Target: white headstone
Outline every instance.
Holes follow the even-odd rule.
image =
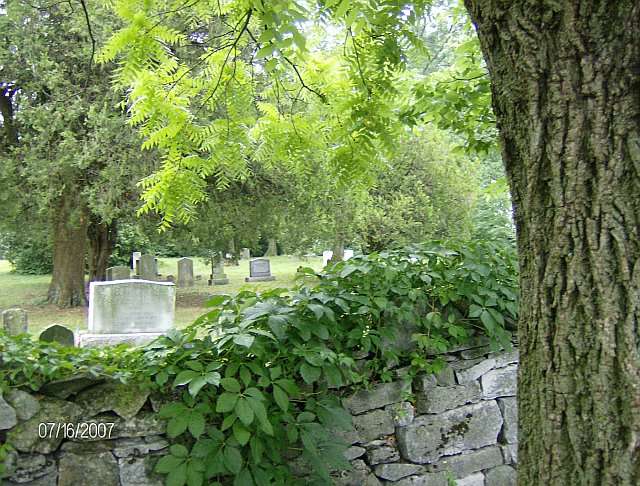
[[[347,260],[353,257],[354,255],[354,251],[351,249],[345,249],[344,251],[343,260]]]
[[[152,340],[174,328],[175,302],[175,284],[168,282],[160,282],[137,279],[108,282],[90,282],[88,333],[82,334],[80,338],[80,345],[116,344],[120,342],[142,342]]]
[[[326,266],[333,255],[333,252],[329,250],[325,250],[322,255],[323,261],[323,266]]]
[[[134,275],[139,274],[138,267],[139,261],[143,253],[139,252],[133,252],[132,255],[132,267]]]

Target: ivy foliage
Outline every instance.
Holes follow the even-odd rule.
[[[320,274],[309,268],[299,268],[297,284],[291,289],[273,289],[260,294],[244,291],[233,297],[220,294],[209,301],[210,310],[183,331],[171,333],[141,350],[66,350],[56,357],[52,345],[34,344],[29,352],[26,338],[0,341],[3,360],[2,377],[15,385],[30,384],[35,390],[44,381],[79,368],[102,373],[110,371],[121,379],[139,378],[173,399],[160,409],[159,415],[167,421],[167,434],[173,442],[169,453],[157,462],[156,471],[166,475],[167,486],[214,484],[254,485],[330,484],[330,469],[348,467],[342,455],[346,446],[336,432],[350,427],[350,417],[340,404],[338,387],[348,389],[393,379],[392,368],[408,364],[407,381],[417,373],[438,371],[443,364],[437,355],[475,335],[488,335],[495,347],[510,346],[510,328],[517,316],[517,273],[513,249],[492,241],[465,245],[437,243],[355,257],[328,267]],[[409,330],[414,346],[407,348],[394,341],[403,329]],[[306,479],[295,478],[293,464],[305,464]]]

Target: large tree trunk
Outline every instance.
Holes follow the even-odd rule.
[[[48,292],[48,301],[61,307],[71,307],[84,305],[86,301],[85,296],[84,278],[85,274],[85,260],[88,220],[87,211],[71,191],[67,190],[60,198],[52,216],[54,225],[54,244],[53,273]]]
[[[493,102],[501,137],[503,156],[512,192],[517,231],[521,274],[519,408],[519,483],[523,485],[640,485],[640,359],[639,354],[640,272],[640,2],[633,0],[610,2],[595,0],[544,2],[464,0],[476,26],[492,82]]]
[[[344,257],[344,238],[340,235],[338,235],[335,240],[333,245],[332,252],[332,257],[330,261],[335,263],[343,261]]]
[[[264,255],[265,257],[270,256],[277,256],[278,253],[277,248],[277,240],[274,238],[268,238],[268,247]]]
[[[88,229],[89,255],[89,281],[102,281],[106,280],[106,270],[116,242],[117,231],[115,222],[108,224],[103,222],[91,220]]]

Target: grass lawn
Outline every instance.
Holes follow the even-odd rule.
[[[208,287],[207,280],[211,270],[203,259],[194,258],[194,271],[196,282],[194,288],[177,288],[176,317],[176,327],[185,327],[203,313],[206,300],[213,294],[235,294],[242,290],[261,290],[278,287],[288,287],[293,283],[296,270],[299,266],[310,266],[318,271],[322,266],[322,257],[309,257],[306,262],[295,256],[279,256],[270,258],[272,274],[278,278],[273,282],[246,283],[243,279],[249,275],[249,262],[243,259],[238,266],[226,266],[225,270],[230,282],[226,285]],[[36,334],[49,325],[55,323],[62,324],[74,330],[87,328],[87,308],[61,309],[46,303],[46,295],[51,275],[29,276],[12,273],[12,267],[8,261],[0,260],[0,311],[15,305],[28,311],[30,333]],[[159,258],[158,272],[163,276],[172,275],[177,276],[177,258]]]

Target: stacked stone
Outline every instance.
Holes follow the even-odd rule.
[[[39,392],[47,395],[38,398],[19,390],[12,390],[0,399],[0,436],[4,436],[15,449],[5,462],[6,470],[4,479],[0,479],[0,483],[5,486],[160,486],[164,484],[163,477],[152,472],[158,457],[167,453],[169,444],[165,436],[166,424],[151,411],[142,409],[148,402],[148,393],[134,387],[111,383],[99,383],[87,376],[79,376],[72,379],[50,384]],[[115,424],[100,429],[101,434],[110,429],[109,435],[90,438],[80,436],[69,439],[68,435],[87,435],[81,424]],[[74,429],[58,430],[56,424],[73,424]],[[42,424],[55,423],[45,428]]]
[[[448,366],[438,374],[422,376],[411,384],[399,381],[379,385],[370,391],[360,391],[345,399],[344,404],[351,411],[355,431],[344,438],[351,444],[346,456],[353,466],[353,471],[336,473],[335,484],[346,486],[392,484],[398,486],[507,486],[516,485],[517,441],[517,419],[516,388],[518,351],[491,353],[487,346],[456,351],[443,357],[448,361]],[[415,406],[406,399],[410,394],[415,398]]]

